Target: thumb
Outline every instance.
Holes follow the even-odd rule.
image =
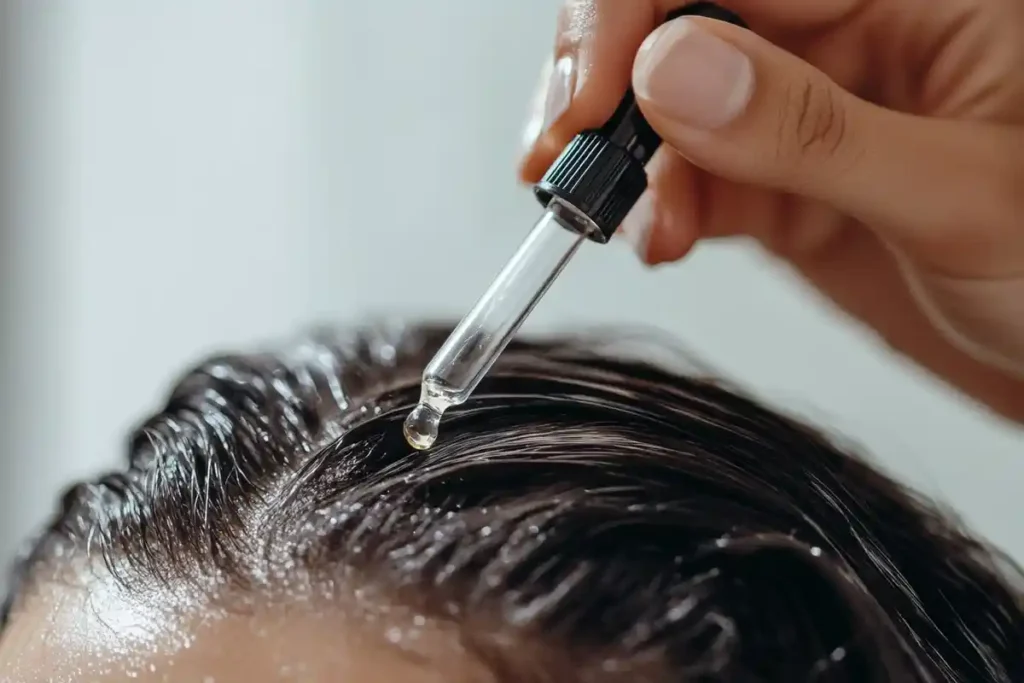
[[[1020,131],[991,124],[921,118],[884,109],[846,92],[818,69],[752,33],[726,23],[698,18],[681,18],[660,27],[645,42],[634,63],[634,89],[646,118],[665,140],[692,163],[717,176],[822,201],[867,224],[914,259],[951,275],[996,275],[999,271],[1020,273],[1024,267],[1024,234],[1019,224],[1023,203],[1024,138]]]

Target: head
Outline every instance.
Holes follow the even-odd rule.
[[[449,330],[441,328],[376,328],[317,336],[284,351],[214,358],[184,376],[161,411],[132,434],[124,469],[74,487],[64,496],[55,519],[19,567],[0,644],[0,673],[9,681],[190,681],[431,682],[624,681],[747,682],[1018,681],[1024,679],[1024,608],[1009,580],[1013,568],[934,507],[819,434],[709,380],[675,373],[629,355],[609,341],[584,338],[513,344],[469,402],[446,415],[439,443],[423,454],[405,444],[401,424],[418,397],[419,372]]]

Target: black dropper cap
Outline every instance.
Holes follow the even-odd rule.
[[[591,219],[599,227],[600,233],[588,232],[587,237],[599,243],[607,243],[647,188],[645,167],[663,141],[645,119],[636,101],[633,91],[629,89],[611,118],[600,129],[583,131],[567,146],[534,189],[535,194],[544,207],[556,197],[569,204]],[[698,2],[671,12],[666,21],[689,15],[701,16],[747,27],[737,15],[710,2]]]

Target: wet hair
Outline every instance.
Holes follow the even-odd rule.
[[[439,443],[425,454],[413,451],[403,440],[401,422],[418,397],[418,374],[449,328],[376,326],[349,332],[321,332],[280,352],[215,357],[184,376],[163,409],[133,433],[125,469],[69,490],[54,521],[22,564],[14,598],[44,572],[86,556],[125,583],[156,581],[204,587],[201,576],[222,575],[239,591],[254,591],[302,574],[350,590],[372,583],[440,620],[477,623],[460,637],[505,681],[602,680],[714,682],[1000,682],[1024,681],[1024,606],[1008,579],[1018,570],[932,505],[814,431],[713,381],[672,372],[609,336],[514,342],[471,400],[445,417]],[[524,662],[516,643],[531,642],[536,653]]]

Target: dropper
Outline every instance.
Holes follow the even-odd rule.
[[[547,290],[585,240],[605,245],[647,188],[645,167],[662,142],[643,116],[632,90],[628,90],[612,117],[599,129],[583,131],[567,146],[533,191],[546,210],[520,247],[426,367],[423,374],[420,401],[404,422],[404,435],[411,446],[419,450],[429,449],[437,439],[439,424],[445,411],[467,400]],[[738,16],[711,3],[701,2],[671,12],[666,21],[685,15],[697,15],[745,26]]]

